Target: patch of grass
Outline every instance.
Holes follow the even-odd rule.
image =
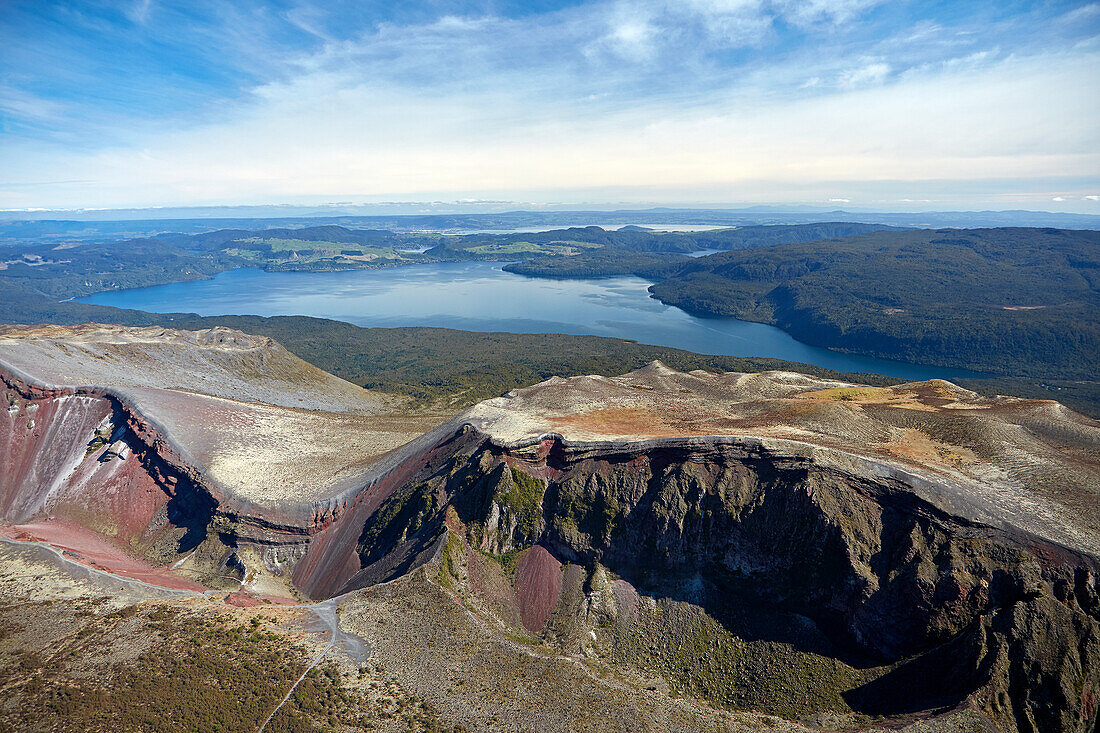
[[[886,389],[870,387],[843,387],[816,391],[804,394],[803,398],[830,401],[857,401],[883,399],[889,398],[893,394]]]
[[[539,639],[528,635],[515,634],[506,630],[501,632],[503,637],[510,641],[532,647],[538,647],[543,646],[543,642]]]
[[[665,599],[652,611],[642,611],[638,626],[617,630],[613,656],[667,679],[673,692],[705,699],[733,709],[755,711],[794,719],[824,711],[852,713],[841,694],[865,682],[874,671],[857,670],[833,658],[799,650],[787,643],[759,639],[745,641],[698,607]]]
[[[461,558],[464,553],[463,544],[457,536],[448,531],[448,537],[442,551],[440,570],[437,575],[437,582],[442,586],[452,591],[456,590],[456,582],[461,578]]]
[[[530,548],[530,546],[511,549],[499,555],[481,550],[482,555],[500,564],[502,569],[510,581],[514,583],[517,565],[524,555]]]
[[[546,488],[542,481],[512,466],[510,470],[512,479],[511,486],[503,496],[497,497],[517,518],[516,544],[528,544],[536,540],[541,527],[542,513],[542,501]]]

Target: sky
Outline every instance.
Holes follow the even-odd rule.
[[[1100,2],[809,0],[642,0],[635,2],[349,2],[231,2],[216,0],[105,2],[0,0],[0,209],[54,209],[345,202],[434,201],[528,206],[800,204],[890,210],[1026,209],[1100,214]]]

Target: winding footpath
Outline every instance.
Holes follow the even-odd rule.
[[[316,655],[310,664],[298,679],[294,683],[280,702],[269,714],[258,729],[257,733],[263,733],[266,726],[277,712],[289,699],[296,688],[306,676],[321,660],[333,647],[335,643],[335,634],[333,634],[327,646]]]

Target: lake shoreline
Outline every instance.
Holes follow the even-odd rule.
[[[845,353],[800,342],[775,326],[729,318],[701,317],[655,299],[647,290],[652,281],[632,276],[577,280],[535,278],[503,271],[504,261],[435,262],[378,269],[341,270],[325,272],[269,271],[247,268],[222,271],[213,278],[102,292],[76,299],[80,302],[136,309],[156,313],[191,311],[203,316],[228,315],[303,315],[342,321],[364,327],[432,326],[479,332],[554,333],[613,337],[718,356],[763,357],[805,363],[844,372],[878,373],[903,379],[968,378],[984,376],[962,369],[914,364]]]

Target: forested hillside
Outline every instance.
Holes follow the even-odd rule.
[[[655,279],[663,278],[676,271],[681,264],[690,261],[684,255],[705,250],[729,251],[774,245],[798,243],[879,231],[896,230],[892,227],[846,222],[826,222],[813,224],[778,226],[749,226],[727,229],[682,233],[659,233],[632,226],[608,233],[598,227],[566,230],[578,238],[600,243],[601,247],[569,253],[542,253],[550,256],[534,257],[504,266],[507,271],[530,276],[554,278],[586,278],[631,275]],[[561,236],[561,232],[546,232],[534,237]],[[459,239],[447,241],[447,246],[459,246],[463,241]]]
[[[1100,366],[1100,231],[1007,228],[997,229],[882,232],[827,241],[716,254],[683,264],[675,273],[650,289],[660,300],[699,314],[728,316],[774,324],[808,343],[912,362],[958,366],[1003,374],[1092,379]]]

